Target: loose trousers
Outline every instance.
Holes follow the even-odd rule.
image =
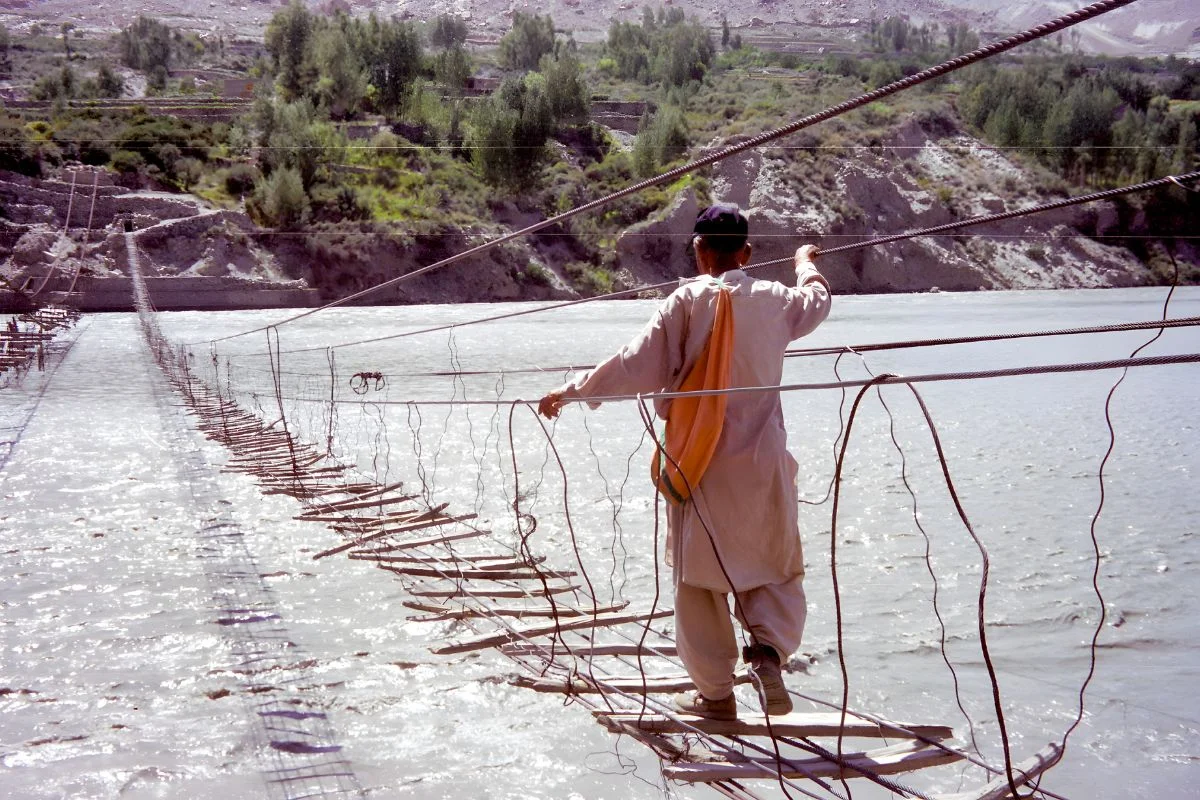
[[[677,581],[675,588],[675,624],[678,653],[691,679],[705,698],[719,700],[732,694],[735,667],[740,653],[730,615],[728,594],[695,587]],[[737,593],[734,614],[743,627],[752,634],[755,643],[772,646],[784,663],[800,645],[806,618],[806,601],[802,575],[786,583],[767,585]]]

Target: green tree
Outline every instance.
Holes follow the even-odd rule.
[[[650,38],[645,25],[641,26],[626,22],[614,21],[609,29],[606,45],[606,53],[616,64],[616,73],[619,78],[647,82],[650,78]],[[650,22],[653,26],[653,14]]]
[[[660,167],[681,157],[686,153],[689,142],[688,128],[682,110],[676,106],[668,105],[660,108],[657,113],[652,115],[647,111],[640,124],[633,151],[634,168],[639,177],[646,178],[657,174]]]
[[[283,99],[290,102],[304,97],[316,81],[316,72],[312,56],[312,41],[315,25],[314,17],[300,0],[293,0],[285,9],[273,15],[266,29],[265,44],[272,61],[274,70]]]
[[[98,97],[115,98],[122,96],[125,87],[123,79],[113,71],[107,63],[101,62],[96,78]]]
[[[275,171],[261,182],[256,190],[255,201],[257,207],[270,225],[283,230],[289,230],[297,228],[307,221],[310,210],[310,202],[299,173],[291,168],[284,168]]]
[[[576,124],[587,120],[590,113],[590,93],[584,81],[582,66],[573,39],[556,44],[554,55],[543,56],[539,71],[545,78],[547,97],[552,115],[556,126],[566,123]]]
[[[554,129],[554,120],[548,96],[545,77],[538,73],[528,73],[522,77],[510,77],[503,82],[499,90],[484,102],[477,105],[473,120],[473,159],[483,178],[492,185],[528,188],[537,182],[546,153],[545,142]]]
[[[145,160],[139,153],[127,150],[116,150],[111,157],[110,166],[116,171],[122,173],[136,173],[141,171],[145,166]]]
[[[1044,123],[1043,138],[1049,162],[1064,174],[1084,179],[1091,178],[1094,171],[1103,169],[1111,134],[1115,111],[1120,102],[1113,90],[1109,88],[1099,89],[1087,82],[1075,84],[1063,99],[1054,106]]]
[[[131,25],[122,30],[118,37],[122,63],[126,66],[148,73],[156,67],[162,67],[164,71],[169,69],[171,58],[171,28],[150,17],[140,16]]]
[[[155,94],[162,93],[166,89],[168,78],[168,73],[167,68],[163,65],[159,64],[152,67],[147,73],[147,88],[150,93]]]
[[[263,130],[266,145],[262,152],[262,170],[267,176],[283,169],[293,170],[300,177],[303,187],[307,188],[316,181],[318,170],[326,163],[327,153],[322,143],[322,130],[319,123],[316,110],[308,100],[271,106],[269,122]]]
[[[70,42],[70,33],[75,30],[76,26],[71,22],[63,22],[60,26],[60,30],[63,41],[66,59],[69,63],[72,57]]]
[[[466,41],[468,30],[466,21],[457,15],[444,13],[438,16],[434,21],[429,35],[430,43],[434,47],[445,50],[463,46]]]
[[[314,89],[316,101],[335,119],[342,119],[357,111],[367,89],[367,78],[362,64],[357,54],[352,49],[345,33],[339,26],[328,26],[315,33],[314,55],[319,77]]]
[[[1189,172],[1196,169],[1198,153],[1200,153],[1200,113],[1192,112],[1189,119],[1185,119],[1180,126],[1179,135],[1171,166],[1172,173],[1177,174]]]
[[[199,159],[191,157],[182,157],[175,162],[173,174],[183,189],[190,190],[193,185],[199,181],[203,174],[203,166]]]
[[[551,16],[528,15],[521,12],[515,12],[513,19],[513,28],[500,40],[500,59],[505,66],[515,69],[532,70],[536,69],[542,58],[553,51],[555,41],[554,24]]]
[[[378,106],[385,112],[395,112],[403,108],[411,86],[419,75],[423,56],[420,37],[415,27],[410,23],[392,21],[378,25],[368,48],[369,54],[365,57],[371,84],[375,87]]]
[[[867,77],[867,84],[872,89],[879,88],[902,78],[903,74],[899,65],[892,60],[880,59],[873,63]]]
[[[470,57],[462,46],[455,45],[446,49],[435,57],[435,77],[438,82],[443,84],[452,95],[457,96],[461,95],[472,72]]]
[[[979,36],[965,23],[961,22],[949,25],[945,29],[950,53],[957,54],[968,52],[978,48],[980,43]]]
[[[703,78],[715,55],[714,49],[707,30],[696,19],[688,20],[680,9],[673,9],[656,17],[653,13],[645,14],[642,25],[616,21],[610,26],[606,43],[605,56],[615,62],[617,77],[649,83],[656,80],[668,87],[681,87]],[[731,46],[735,48],[741,45],[731,41]]]
[[[695,20],[689,22],[681,20],[673,21],[661,32],[654,61],[658,78],[666,86],[683,87],[693,80],[698,81],[703,78],[715,55],[708,31]]]

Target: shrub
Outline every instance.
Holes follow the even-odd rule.
[[[261,172],[250,164],[235,164],[226,170],[221,178],[226,192],[232,196],[238,196],[246,194],[253,190],[256,183],[261,179]]]
[[[41,169],[36,146],[29,138],[18,120],[5,116],[0,118],[0,168],[35,176],[40,174]]]
[[[268,223],[280,229],[293,229],[306,222],[310,208],[309,199],[298,171],[289,167],[283,167],[272,172],[270,176],[258,184],[255,195],[256,206]]]
[[[203,165],[198,159],[191,157],[181,157],[173,165],[172,171],[176,179],[184,189],[189,189],[200,180],[203,173]]]
[[[140,153],[126,150],[119,150],[113,153],[110,164],[111,168],[120,173],[134,173],[139,171],[145,167],[145,160]]]
[[[633,152],[633,158],[635,169],[640,177],[649,177],[656,173],[659,167],[680,157],[686,153],[689,141],[687,125],[681,110],[674,106],[664,106],[652,117],[647,113],[640,125]]]

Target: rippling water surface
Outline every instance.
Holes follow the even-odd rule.
[[[458,634],[452,627],[408,622],[401,585],[361,562],[310,557],[338,541],[328,529],[294,520],[295,501],[262,494],[245,476],[216,472],[226,454],[197,435],[147,355],[132,314],[85,317],[77,342],[52,376],[36,374],[0,395],[0,426],[28,422],[0,477],[0,797],[287,797],[287,791],[264,783],[256,729],[213,604],[228,563],[216,563],[199,532],[207,519],[224,514],[245,534],[244,572],[271,597],[290,638],[306,657],[267,681],[275,692],[318,698],[355,783],[376,797],[657,797],[664,792],[655,761],[638,744],[609,737],[580,708],[497,681],[514,668],[491,652],[454,660],[431,656],[428,647]],[[277,392],[263,332],[218,344],[219,381],[271,419],[281,403],[304,438],[321,443],[376,480],[424,483],[435,501],[478,514],[502,541],[511,541],[513,497],[540,520],[532,545],[558,566],[571,567],[573,536],[599,594],[647,605],[654,593],[653,514],[643,427],[631,402],[565,412],[549,440],[529,409],[520,405],[435,405],[430,402],[534,399],[563,380],[567,366],[594,363],[630,338],[653,312],[652,301],[590,305],[483,325],[338,348],[331,366],[327,345],[382,337],[534,306],[441,306],[333,310],[280,327]],[[1107,615],[1083,722],[1043,787],[1074,798],[1197,797],[1200,652],[1200,495],[1198,491],[1200,366],[1133,369],[1111,401],[1116,440],[1106,470],[1103,510],[1095,526]],[[1019,758],[1060,737],[1075,719],[1099,608],[1093,588],[1092,520],[1101,497],[1097,471],[1109,444],[1104,402],[1118,371],[922,385],[960,500],[989,555],[988,634],[1013,751]],[[956,704],[932,601],[934,582],[949,655],[980,749],[993,762],[1003,758],[976,626],[981,554],[954,511],[926,423],[909,389],[889,387],[864,399],[847,452],[836,547],[844,645],[853,704],[884,715],[950,723],[964,740],[972,729]],[[802,345],[833,345],[1125,322],[1160,316],[1165,289],[837,298],[831,319]],[[834,448],[854,394],[790,391],[784,398],[791,447],[801,464],[802,529],[808,566],[809,628],[790,684],[816,699],[840,698],[830,545]],[[882,372],[917,374],[1124,358],[1154,334],[1138,332],[909,350],[788,360],[785,383],[824,382]],[[161,313],[164,332],[174,341],[199,342],[276,321],[279,312]],[[1144,355],[1200,351],[1200,332],[1169,329]],[[1177,291],[1170,315],[1200,315],[1200,290]],[[356,395],[349,380],[357,372],[381,372],[386,379]],[[944,792],[958,788],[959,771],[947,770],[925,785]],[[210,350],[200,345],[192,361],[199,372],[211,370]],[[707,789],[683,787],[681,796],[711,796]]]

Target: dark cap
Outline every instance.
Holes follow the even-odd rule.
[[[718,251],[729,253],[737,252],[745,245],[748,235],[748,222],[736,204],[717,203],[701,211],[696,220],[693,231],[697,235],[703,236],[706,245]]]

